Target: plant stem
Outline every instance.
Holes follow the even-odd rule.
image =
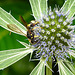
[[[52,71],[50,70],[51,68],[52,70],[52,61],[49,62],[49,60],[47,63],[50,68],[49,70],[49,67],[48,69],[46,66],[46,75],[52,75]]]

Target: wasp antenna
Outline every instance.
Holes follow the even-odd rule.
[[[21,15],[20,18],[25,27],[27,28],[27,23],[23,18]]]

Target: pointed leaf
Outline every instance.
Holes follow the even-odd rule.
[[[46,14],[47,16],[47,0],[29,0],[31,5],[32,10],[34,18],[37,20],[42,18],[42,14]]]
[[[50,75],[52,75],[52,72],[54,72],[52,69],[52,59],[51,61],[48,61],[45,63],[46,67],[46,72],[47,70],[49,74],[50,71]]]
[[[75,0],[66,0],[64,4],[60,10],[63,14],[68,14],[69,12],[68,18],[70,18],[74,16],[75,12]]]
[[[3,9],[0,7],[0,26],[12,32],[25,36],[26,33],[27,33],[27,29],[19,22],[11,14],[7,12]],[[16,32],[18,30],[18,31],[21,31],[21,33]],[[12,28],[11,29],[7,25],[9,25]],[[14,28],[16,27],[16,31],[15,31],[15,29],[13,29]],[[15,25],[13,26],[13,25]],[[16,26],[14,27],[14,26]],[[12,29],[13,29],[13,30]]]
[[[27,43],[19,41],[18,39],[17,41],[27,48],[31,46],[27,44]]]
[[[69,70],[73,72],[74,74],[75,75],[75,69],[72,63],[68,61],[69,62],[64,62],[65,64],[69,69]]]
[[[0,70],[5,68],[13,64],[27,55],[33,51],[33,48],[22,48],[18,49],[14,49],[10,50],[0,51]]]
[[[38,64],[33,70],[30,75],[45,75],[45,63],[44,65],[45,61],[46,60],[41,60]]]
[[[68,18],[70,18],[74,16],[75,14],[75,1],[74,4],[71,8],[70,11],[70,15],[69,13]]]
[[[20,43],[27,48],[30,46],[31,45],[29,45],[24,42],[22,42],[18,40],[19,44]],[[32,61],[32,58],[31,60],[33,52],[31,52],[30,57],[30,59],[28,60]]]
[[[74,73],[75,69],[72,64],[68,61],[69,62],[58,61],[59,71],[60,75],[75,75],[75,71]]]
[[[71,55],[69,56],[73,56],[75,59],[75,50],[71,50],[67,52]]]

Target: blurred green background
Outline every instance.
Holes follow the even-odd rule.
[[[7,11],[7,12],[11,12],[11,13],[17,20],[21,22],[20,18],[19,17],[20,15],[23,16],[27,23],[28,23],[32,20],[34,19],[32,15],[32,13],[30,5],[29,0],[0,0],[0,7],[1,7]],[[0,75],[29,75],[29,74],[37,64],[38,62],[33,61],[29,61],[29,55],[27,56],[14,64],[11,66],[5,69],[0,71]],[[0,51],[4,50],[15,49],[19,48],[23,48],[25,46],[23,46],[18,42],[16,41],[18,40],[22,41],[27,41],[25,42],[29,43],[28,40],[26,40],[27,38],[13,33],[12,32],[10,36],[9,34],[10,32],[6,30],[1,27],[0,28]],[[52,6],[53,8],[55,5],[55,4],[60,7],[63,5],[64,1],[65,0],[49,0],[48,4]]]

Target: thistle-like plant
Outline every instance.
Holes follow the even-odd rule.
[[[64,4],[60,9],[57,7],[56,6],[53,10],[50,6],[48,9],[47,0],[29,0],[31,5],[32,10],[35,20],[39,22],[39,24],[35,25],[33,28],[34,35],[38,37],[34,41],[39,40],[34,44],[29,45],[24,42],[19,41],[21,44],[25,46],[25,48],[15,49],[3,51],[0,51],[0,69],[3,69],[11,65],[16,62],[30,53],[30,60],[33,60],[32,57],[33,52],[37,53],[36,54],[35,60],[37,60],[38,58],[39,62],[37,66],[36,66],[30,74],[31,75],[52,75],[53,70],[52,69],[52,61],[57,61],[55,65],[59,64],[58,65],[58,70],[60,75],[75,75],[75,68],[73,63],[74,63],[72,59],[74,59],[75,57],[75,31],[74,33],[75,26],[71,24],[73,23],[73,21],[75,18],[74,16],[75,12],[75,0],[66,0]],[[27,35],[27,29],[12,16],[12,15],[1,8],[0,9],[0,25],[4,28],[12,32],[25,36]],[[45,70],[46,67],[46,72]]]

